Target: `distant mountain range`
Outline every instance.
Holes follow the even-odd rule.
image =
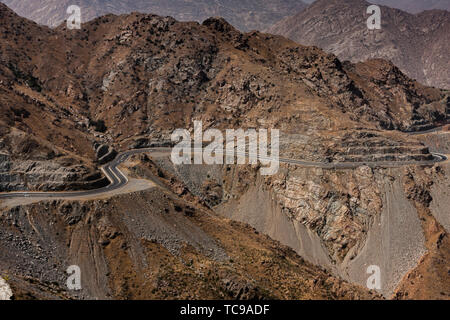
[[[136,11],[144,13],[151,13],[163,16],[171,16],[181,21],[196,21],[201,22],[212,16],[220,16],[224,18],[239,30],[244,31],[265,29],[281,19],[304,9],[307,5],[299,0],[274,0],[270,1],[260,0],[197,0],[193,1],[187,0],[101,0],[94,1],[86,0],[30,0],[1,0],[8,6],[20,15],[38,23],[54,27],[60,24],[68,17],[66,10],[71,5],[79,5],[82,11],[82,20],[85,22],[109,13],[118,14],[130,13]]]
[[[411,13],[418,13],[422,11],[428,10],[439,9],[450,10],[450,0],[370,0],[371,3],[385,5],[393,8],[397,8]],[[305,3],[310,4],[316,0],[303,0]]]
[[[414,15],[400,10],[382,6],[381,30],[368,30],[366,22],[369,15],[365,14],[367,8],[370,4],[363,0],[318,0],[305,9],[295,15],[284,19],[267,30],[270,33],[279,34],[305,45],[315,45],[335,54],[341,59],[355,62],[375,58],[381,58],[390,60],[409,76],[427,85],[450,89],[450,60],[448,54],[450,50],[450,12],[443,10],[435,10],[427,11]]]
[[[416,0],[371,0],[370,2],[384,5],[382,11],[382,30],[369,31],[366,26],[367,16],[364,11],[371,4],[363,0],[319,0],[309,5],[297,0],[278,0],[274,1],[254,0],[219,0],[215,1],[201,0],[192,1],[186,0],[100,0],[96,1],[80,0],[76,1],[68,0],[1,0],[18,14],[41,24],[56,27],[70,16],[65,12],[70,5],[77,4],[81,7],[83,23],[108,13],[121,14],[134,12],[151,13],[163,16],[171,16],[181,21],[196,21],[201,22],[212,16],[224,17],[228,22],[241,31],[264,30],[270,33],[279,34],[305,45],[315,45],[335,54],[341,59],[357,62],[373,58],[380,58],[390,60],[409,76],[427,85],[450,89],[450,63],[448,56],[450,45],[450,34],[445,30],[450,30],[450,12],[442,10],[420,11],[434,9],[450,9],[450,0],[432,0],[428,1]],[[404,11],[420,13],[415,15]]]
[[[384,5],[394,8],[396,8],[412,13],[418,13],[427,10],[431,10],[438,9],[450,11],[450,0],[371,0],[370,2],[372,3]]]

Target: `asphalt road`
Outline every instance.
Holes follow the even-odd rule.
[[[100,168],[111,183],[108,186],[93,190],[61,192],[18,192],[0,193],[0,199],[25,198],[69,198],[79,198],[85,196],[100,195],[120,188],[124,186],[128,183],[128,179],[126,175],[118,169],[118,166],[125,161],[132,155],[142,153],[161,152],[170,154],[173,148],[163,147],[135,149],[124,152],[120,154],[112,161]],[[314,162],[292,159],[280,158],[278,162],[308,167],[315,167],[329,169],[355,168],[363,165],[383,167],[395,167],[407,165],[432,165],[438,162],[446,161],[447,157],[443,154],[433,153],[434,159],[429,161],[406,161],[384,162],[356,162],[326,163]],[[272,160],[268,158],[259,157],[260,160]],[[249,154],[245,153],[246,157]]]
[[[442,131],[443,127],[444,126],[441,126],[437,127],[430,129],[422,131],[412,132],[408,132],[409,135],[418,135],[431,133],[435,132],[438,132]]]

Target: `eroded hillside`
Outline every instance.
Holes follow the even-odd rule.
[[[274,241],[249,226],[219,217],[188,192],[172,193],[170,181],[152,174],[156,169],[145,156],[141,162],[137,159],[130,163],[131,171],[152,180],[162,179],[158,186],[148,190],[97,201],[45,201],[24,206],[2,208],[0,215],[0,253],[0,269],[11,287],[15,299],[237,299],[367,299],[380,298],[373,292],[368,292],[365,288],[349,284],[333,276],[322,268],[315,266],[298,256],[293,250]],[[68,276],[65,272],[70,265],[80,266],[82,291],[68,290],[66,284]]]
[[[283,164],[278,174],[268,177],[259,176],[258,168],[246,165],[234,166],[173,166],[167,156],[152,159],[158,166],[169,172],[183,183],[172,183],[173,188],[182,194],[188,190],[196,195],[215,211],[228,218],[248,223],[259,231],[268,235],[293,249],[308,261],[326,267],[336,275],[365,286],[368,277],[367,268],[372,265],[381,267],[381,292],[387,297],[406,299],[448,299],[450,295],[448,288],[450,281],[448,270],[449,253],[448,186],[448,161],[442,165],[394,167],[390,168],[362,166],[352,169],[336,169],[306,168]]]

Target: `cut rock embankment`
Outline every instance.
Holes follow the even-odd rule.
[[[402,278],[410,269],[414,268],[425,252],[423,232],[417,212],[404,193],[400,180],[402,169],[390,169],[383,173],[376,173],[378,183],[371,185],[360,179],[355,180],[353,188],[347,193],[337,185],[333,186],[336,181],[334,175],[339,175],[343,181],[347,180],[351,183],[353,173],[343,172],[328,173],[315,170],[298,170],[285,179],[282,185],[267,189],[261,180],[235,199],[224,203],[217,209],[227,217],[248,223],[263,232],[291,247],[308,260],[326,267],[345,279],[365,286],[368,277],[367,266],[378,265],[382,271],[382,292],[387,298],[391,295]],[[317,178],[322,179],[323,183],[313,182]],[[317,177],[311,182],[313,175]]]
[[[82,165],[64,166],[55,161],[21,160],[12,160],[9,155],[2,154],[0,161],[0,192],[19,191],[34,191],[36,190],[49,191],[91,189],[98,188],[107,184],[107,180],[101,176],[100,172],[96,172]]]

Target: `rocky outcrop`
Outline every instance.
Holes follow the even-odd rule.
[[[291,247],[308,260],[325,267],[348,280],[365,286],[368,277],[367,268],[371,265],[379,266],[382,273],[382,282],[381,291],[386,297],[390,297],[405,274],[419,263],[420,258],[426,253],[425,240],[417,212],[404,192],[401,181],[402,169],[380,170],[373,170],[367,167],[361,167],[355,170],[292,169],[265,181],[259,179],[249,184],[238,179],[243,177],[242,170],[237,170],[227,181],[224,193],[231,193],[230,197],[219,206],[218,210],[227,217],[247,222],[260,231],[265,233]],[[244,192],[238,185],[250,185]]]
[[[13,127],[3,127],[4,132],[0,132],[0,192],[15,191],[21,191],[74,190],[97,188],[108,184],[108,180],[88,162],[69,154],[47,141],[41,139],[37,136],[28,134],[23,131]]]
[[[95,144],[94,147],[96,151],[96,155],[98,163],[100,164],[104,164],[111,161],[116,157],[118,153],[117,152],[112,146],[110,146],[103,144]]]
[[[327,151],[328,159],[333,162],[375,162],[373,163],[381,162],[412,161],[428,161],[433,160],[433,156],[430,152],[429,148],[415,140],[403,137],[399,137],[379,135],[377,132],[362,130],[335,136]]]
[[[81,165],[63,166],[59,163],[55,161],[12,160],[9,155],[0,155],[0,192],[19,191],[38,191],[61,190],[73,190],[98,188],[107,184],[106,180],[101,174]]]
[[[244,166],[225,166],[219,171],[217,167],[212,176],[209,166],[173,166],[163,158],[154,158],[153,162],[182,181],[187,190],[194,192],[198,197],[216,211],[228,218],[248,223],[258,230],[290,247],[307,260],[321,266],[350,281],[365,286],[369,275],[367,270],[370,265],[378,266],[381,271],[381,293],[390,298],[409,271],[418,266],[427,251],[425,234],[418,211],[411,199],[411,192],[404,189],[403,182],[407,170],[400,168],[385,169],[362,166],[355,169],[335,170],[316,168],[305,168],[283,165],[278,174],[268,178],[258,177],[257,168],[250,169]],[[214,194],[222,194],[221,202],[211,202],[211,190],[216,190]],[[433,194],[439,199],[445,184],[441,185]],[[216,189],[208,188],[202,189],[202,180],[204,185],[210,185],[212,180]],[[416,175],[428,175],[431,173],[418,171]],[[189,167],[196,173],[191,177]]]

